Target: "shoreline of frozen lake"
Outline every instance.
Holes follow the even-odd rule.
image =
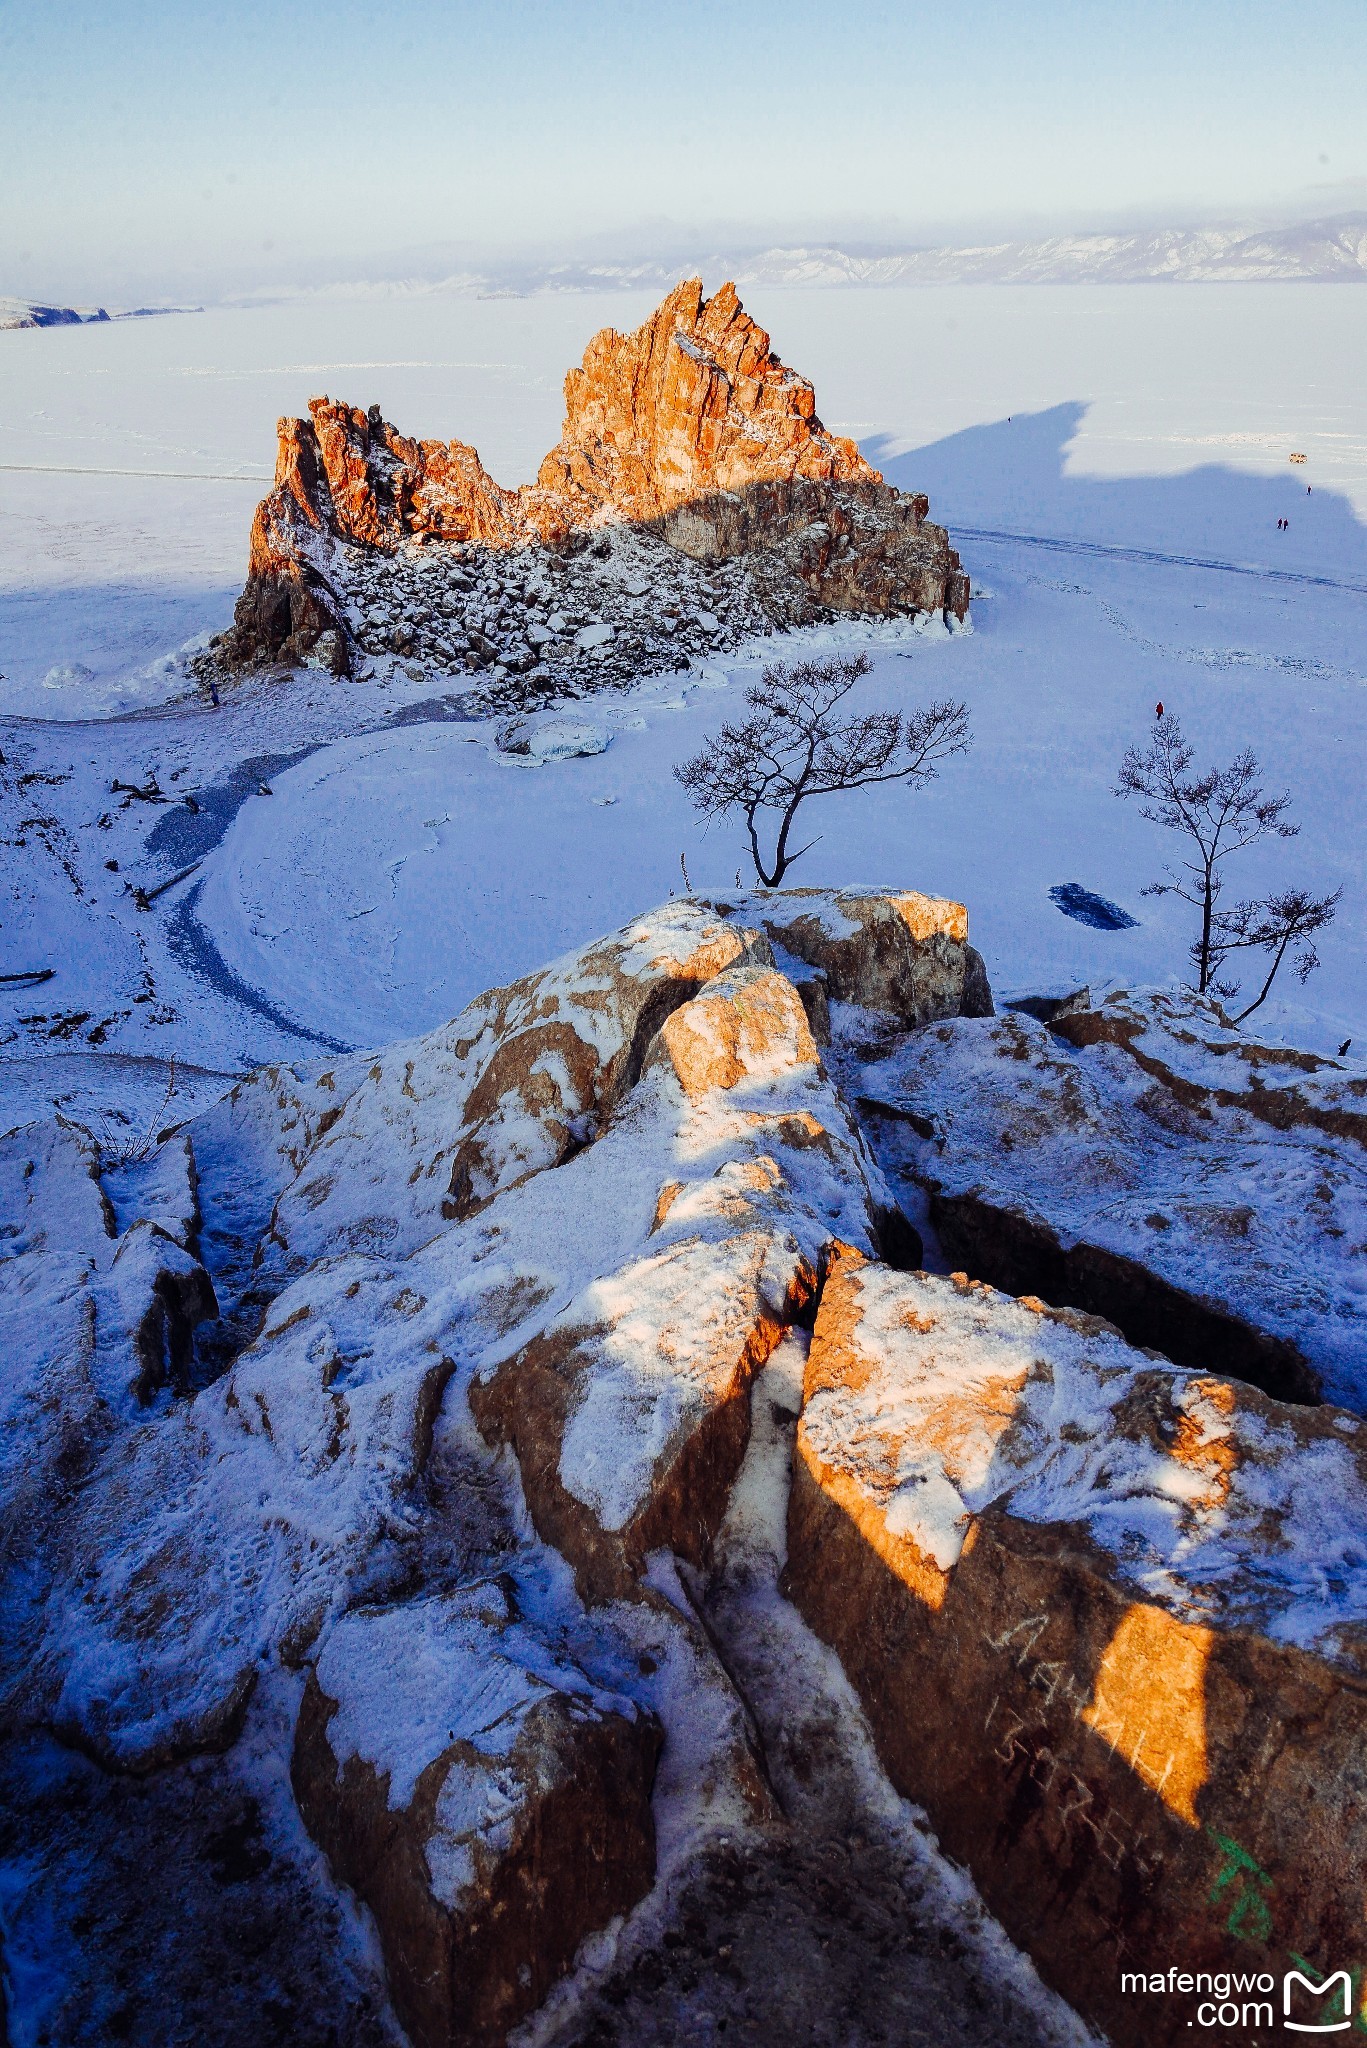
[[[76,1062],[149,1057],[224,1072],[317,1050],[289,1022],[351,1044],[408,1034],[682,887],[681,852],[695,887],[733,885],[742,841],[727,825],[702,835],[669,771],[737,701],[745,663],[723,661],[727,690],[666,677],[601,705],[626,717],[605,754],[521,769],[493,760],[480,729],[409,723],[449,680],[251,679],[215,712],[200,701],[156,704],[182,684],[173,649],[229,617],[273,447],[275,416],[320,389],[383,407],[405,430],[462,434],[509,483],[529,475],[559,429],[561,375],[597,325],[639,320],[646,297],[462,300],[276,308],[0,338],[0,465],[0,495],[0,732],[9,852],[0,908],[0,972],[57,962],[40,995],[0,988],[2,1102],[83,1101]],[[1360,765],[1367,730],[1367,395],[1348,362],[1357,338],[1349,296],[1320,287],[1236,287],[1178,294],[1163,288],[951,288],[879,293],[748,293],[787,358],[813,377],[827,423],[856,434],[897,483],[928,489],[980,590],[973,636],[881,645],[870,689],[890,702],[952,693],[968,700],[976,745],[921,797],[885,790],[833,801],[813,822],[823,837],[791,881],[909,885],[965,900],[998,987],[1072,978],[1165,981],[1183,973],[1186,932],[1171,903],[1137,898],[1173,849],[1109,793],[1119,757],[1162,699],[1179,712],[1204,758],[1251,742],[1305,824],[1302,837],[1232,883],[1242,894],[1283,875],[1346,894],[1309,986],[1285,982],[1255,1022],[1324,1051],[1367,1036],[1367,898]],[[159,773],[169,794],[216,790],[258,757],[307,755],[240,807],[192,880],[138,914],[126,886],[176,871],[149,843],[165,809],[111,810],[110,781]],[[1139,918],[1132,932],[1093,933],[1059,914],[1048,890],[1076,881]],[[141,470],[140,477],[57,474],[82,467]],[[60,690],[42,682],[52,666],[74,671]]]
[[[1361,380],[1358,300],[1332,285],[1206,286],[910,287],[877,292],[754,287],[745,297],[786,358],[813,379],[826,423],[857,438],[894,483],[929,492],[933,515],[951,526],[1091,541],[1367,581],[1367,393]],[[632,327],[653,308],[654,294],[634,292],[483,301],[452,293],[402,300],[338,299],[0,335],[0,715],[77,716],[151,704],[177,686],[155,668],[196,633],[223,629],[244,576],[251,512],[273,473],[276,419],[320,392],[381,408],[405,432],[470,440],[501,482],[528,481],[560,430],[562,377],[599,326]],[[44,688],[50,670],[83,666],[93,671],[86,687]]]

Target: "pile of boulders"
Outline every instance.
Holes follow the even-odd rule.
[[[478,688],[489,702],[524,705],[623,685],[639,674],[680,667],[773,629],[774,619],[759,601],[742,563],[699,564],[648,533],[613,527],[581,548],[555,550],[536,545],[508,552],[469,546],[408,545],[392,556],[352,547],[345,554],[347,600],[341,619],[353,649],[381,666],[394,657],[453,687]],[[310,658],[331,666],[335,644],[323,637]]]

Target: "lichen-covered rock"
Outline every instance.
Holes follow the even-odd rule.
[[[1179,1363],[1237,1375],[1282,1398],[1367,1405],[1367,1305],[1356,1273],[1367,1232],[1367,1085],[1326,1060],[1234,1032],[1212,1004],[1185,994],[1120,992],[1095,1009],[1074,1004],[1047,1026],[1017,1011],[986,1021],[944,1020],[843,1076],[905,1166],[929,1191],[932,1217],[950,1261],[1000,1286],[1109,1316],[1134,1341],[1159,1349]]]
[[[1360,1766],[1367,1721],[1367,1598],[1359,1562],[1367,1552],[1367,1467],[1362,1424],[1341,1412],[1292,1408],[1213,1375],[1182,1372],[1133,1350],[1100,1320],[1002,1296],[963,1277],[900,1276],[849,1257],[827,1279],[809,1358],[790,1512],[788,1585],[807,1619],[837,1650],[864,1703],[893,1782],[926,1807],[949,1853],[971,1867],[986,1899],[1055,1985],[1120,2043],[1189,2041],[1190,2000],[1122,1995],[1119,1974],[1175,1958],[1183,1972],[1283,1972],[1302,1956],[1324,1971],[1356,1956],[1367,1853]]]
[[[655,1855],[650,1793],[663,1732],[654,1714],[606,1690],[514,1616],[506,1591],[493,1583],[461,1595],[352,1614],[337,1623],[318,1653],[298,1721],[290,1773],[302,1815],[340,1875],[375,1914],[396,2010],[416,2048],[498,2048],[515,2022],[541,2003],[585,1936],[631,1908],[653,1882]]]
[[[964,618],[970,585],[944,530],[927,521],[927,500],[891,489],[848,439],[828,433],[817,415],[811,383],[780,362],[728,283],[707,300],[697,279],[680,283],[644,325],[629,336],[603,329],[566,380],[566,415],[560,443],[544,458],[536,484],[506,491],[487,474],[472,446],[406,437],[380,416],[321,396],[309,402],[309,419],[281,419],[275,485],[254,516],[248,578],[222,652],[230,662],[322,660],[339,673],[349,665],[347,548],[392,551],[409,542],[494,550],[566,549],[590,528],[628,524],[699,560],[755,559],[755,594],[776,622],[787,623],[794,604],[860,612],[946,611]]]

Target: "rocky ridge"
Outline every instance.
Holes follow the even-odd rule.
[[[875,1252],[893,1228],[887,1188],[824,1071],[806,1008],[760,925],[685,902],[484,998],[427,1039],[312,1069],[265,1068],[146,1159],[116,1170],[74,1125],[33,1125],[0,1142],[7,1235],[0,1272],[4,1354],[4,1848],[31,1872],[5,1937],[16,2024],[42,2010],[53,2041],[247,2032],[264,1998],[290,2016],[290,2040],[377,2039],[387,1996],[414,2043],[500,2042],[592,1932],[637,1901],[656,1875],[656,1771],[683,1773],[684,1839],[776,1816],[750,1722],[677,1574],[706,1561],[746,1447],[752,1378],[811,1300],[836,1237]],[[254,1972],[225,1952],[196,1874],[225,1830],[258,1918],[302,1930],[288,1948],[263,1932]],[[374,1918],[388,1984],[356,1998],[365,1970],[337,1884],[351,1884]],[[164,1896],[193,1921],[165,1928],[120,1859],[176,1870]],[[199,1955],[198,1989],[158,1969],[166,1946]],[[962,911],[943,904],[938,920],[963,981]],[[187,1796],[201,1799],[218,1832],[207,1843],[184,1816]]]
[[[847,612],[965,618],[970,587],[944,531],[927,520],[928,501],[890,488],[848,440],[829,434],[816,413],[812,385],[779,360],[728,284],[707,300],[695,279],[678,286],[636,333],[600,332],[566,380],[566,423],[535,484],[508,491],[487,474],[472,446],[406,437],[381,417],[322,397],[310,402],[309,419],[281,420],[275,485],[254,516],[248,580],[232,628],[212,652],[220,668],[303,661],[344,673],[358,656],[415,658],[459,676],[479,675],[509,702],[535,701],[594,688],[765,632]]]
[[[12,2031],[62,2044],[124,2038],[440,2044],[662,2042],[691,2033],[871,2044],[923,2016],[943,2043],[1081,2041],[1069,2014],[1012,1974],[1007,1952],[927,1906],[897,1793],[915,1797],[1049,1981],[1119,2040],[1185,2039],[1186,2010],[1115,2000],[1117,1956],[1129,1940],[1221,1970],[1348,1955],[1367,1855],[1355,1817],[1367,1515],[1354,1384],[1328,1314],[1295,1325],[1297,1352],[1344,1406],[1287,1402],[1199,1362],[1204,1294],[1174,1258],[1164,1284],[1187,1301],[1189,1357],[1174,1364],[1117,1321],[925,1270],[969,1155],[1075,1143],[1127,1177],[1213,1170],[1224,1114],[1276,1131],[1291,1186],[1332,1140],[1341,1215],[1361,1129],[1338,1081],[1147,998],[1056,1011],[1082,1069],[1066,1084],[1050,1066],[1048,1027],[1018,1011],[999,1018],[961,906],[911,892],[796,890],[678,901],[471,1005],[442,1029],[376,1053],[260,1070],[142,1157],[116,1163],[61,1119],[0,1138],[3,1570],[0,1753],[6,1994]],[[1227,1284],[1248,1329],[1279,1340],[1302,1252],[1267,1232],[1252,1285]],[[1125,1092],[1130,1059],[1160,1091],[1098,1131],[1103,1090]]]
[[[787,1584],[803,1613],[838,1652],[864,1703],[894,1783],[925,1805],[950,1852],[972,1867],[993,1907],[1050,1978],[1119,2044],[1189,2041],[1195,2001],[1127,1994],[1120,1975],[1169,1954],[1209,1981],[1233,1969],[1274,1989],[1302,1956],[1323,1977],[1329,1957],[1353,1952],[1367,1847],[1356,1789],[1367,1711],[1359,1540],[1367,1521],[1367,1468],[1357,1416],[1278,1403],[1236,1381],[1179,1369],[1131,1348],[1101,1319],[1001,1295],[964,1275],[894,1274],[852,1256],[827,1280],[808,1363],[789,1516]],[[1343,1597],[1325,1601],[1326,1573]]]
[[[1085,988],[980,1022],[948,1020],[883,1052],[867,1047],[841,1076],[905,1202],[920,1193],[947,1260],[1004,1289],[1103,1315],[1184,1366],[1228,1372],[1289,1400],[1367,1404],[1367,1307],[1353,1272],[1367,1242],[1367,1086],[1327,1059],[1246,1038],[1209,1002],[1186,992],[1112,992],[1094,1004]]]

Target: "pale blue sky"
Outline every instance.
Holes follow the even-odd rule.
[[[0,0],[0,291],[72,294],[234,289],[260,280],[371,276],[398,252],[461,244],[546,251],[653,221],[754,235],[933,240],[990,230],[1244,216],[1281,201],[1304,214],[1367,202],[1367,159],[1367,0],[1145,0],[1145,4],[976,0],[941,7],[876,4],[876,0],[653,4],[648,0],[399,0],[387,7],[252,0],[210,7],[187,0]]]

